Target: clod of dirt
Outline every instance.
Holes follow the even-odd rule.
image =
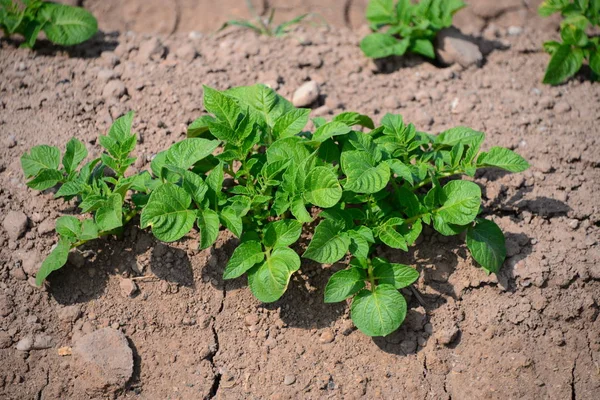
[[[125,95],[127,91],[126,87],[122,81],[118,80],[111,80],[105,85],[102,93],[103,97],[107,100],[115,98],[118,99]]]
[[[75,370],[80,371],[81,375],[77,379],[77,383],[89,394],[104,394],[108,392],[114,392],[124,387],[133,374],[133,353],[124,334],[117,330],[110,328],[103,328],[80,338],[73,346],[73,355],[76,366]]]
[[[153,37],[143,42],[140,46],[137,57],[138,61],[142,62],[146,62],[154,60],[158,60],[162,59],[165,54],[166,49],[158,38]]]
[[[136,284],[133,280],[129,279],[121,279],[119,283],[119,285],[123,295],[126,297],[132,297],[138,290],[138,288]]]
[[[183,61],[190,62],[194,60],[197,56],[198,54],[195,48],[191,44],[187,43],[181,46],[175,51],[175,55],[178,59]]]
[[[11,299],[8,296],[4,295],[0,295],[0,315],[1,317],[5,317],[9,315],[12,311],[13,307],[13,303]]]
[[[35,251],[27,251],[22,255],[21,260],[21,265],[24,271],[27,275],[31,276],[36,274],[39,267],[38,263],[39,259],[39,254]]]
[[[12,339],[10,335],[6,332],[0,331],[0,349],[5,349],[11,346],[12,344]]]
[[[10,272],[11,276],[17,280],[25,280],[28,278],[27,277],[22,267],[18,265],[15,265]]]
[[[316,101],[319,95],[320,91],[319,85],[314,81],[308,81],[299,87],[294,93],[292,98],[292,102],[294,106],[299,107],[305,107],[310,105]]]
[[[561,114],[569,112],[571,109],[571,108],[570,104],[565,101],[558,101],[554,107],[554,111],[557,113]]]
[[[335,335],[331,329],[328,329],[324,330],[319,339],[319,342],[323,344],[327,344],[333,342],[335,338]]]
[[[27,336],[19,341],[16,346],[16,349],[20,351],[41,350],[50,348],[54,347],[54,342],[51,336],[42,334],[32,336]]]
[[[17,145],[17,141],[15,136],[14,135],[10,135],[5,141],[5,145],[9,148],[12,148],[16,146]]]
[[[457,63],[464,68],[475,64],[480,65],[483,60],[483,56],[478,46],[456,28],[451,27],[441,30],[438,34],[436,40],[436,48],[438,57],[442,63],[449,65]]]
[[[469,5],[473,12],[478,16],[487,19],[493,18],[498,16],[510,10],[514,9],[518,9],[522,4],[522,0],[505,0],[501,1],[495,0],[477,0],[479,1],[470,2]]]
[[[58,309],[58,315],[59,319],[63,322],[75,322],[81,315],[81,310],[80,306],[76,305],[62,307]]]
[[[18,239],[26,232],[28,224],[28,217],[21,211],[9,211],[5,218],[4,217],[3,226],[7,233],[10,239],[14,241]]]
[[[284,384],[289,386],[290,385],[294,384],[296,380],[296,376],[292,374],[289,374],[284,377]]]
[[[438,343],[447,346],[449,345],[456,340],[460,331],[457,326],[452,326],[452,327],[444,329],[438,332],[436,336]]]
[[[37,227],[38,234],[43,235],[47,234],[54,231],[55,223],[52,219],[46,219]]]

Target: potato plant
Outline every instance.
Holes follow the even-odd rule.
[[[383,58],[394,55],[401,56],[408,52],[415,53],[435,60],[435,53],[433,41],[440,30],[452,25],[453,14],[466,6],[462,0],[422,0],[416,4],[409,0],[369,0],[366,12],[366,17],[373,32],[361,40],[360,46],[366,56],[370,58]]]
[[[600,0],[579,0],[575,1],[565,0],[545,0],[538,9],[540,15],[546,17],[558,11],[564,18],[560,25],[560,34],[562,42],[556,41],[548,41],[544,43],[544,48],[551,56],[543,81],[544,84],[557,85],[562,83],[577,73],[582,67],[584,60],[588,60],[589,66],[592,71],[594,80],[600,80],[600,37],[590,37],[586,31],[592,27],[600,27]]]
[[[0,26],[3,30],[5,35],[9,36],[16,33],[22,35],[25,39],[23,46],[28,47],[33,47],[40,32],[44,31],[48,39],[57,45],[69,46],[81,43],[92,37],[97,31],[97,21],[91,13],[82,8],[38,0],[24,0],[20,1],[10,0],[0,0]]]
[[[333,274],[325,289],[325,302],[338,302],[352,298],[351,316],[358,329],[370,336],[388,335],[402,325],[408,306],[399,290],[416,282],[420,273],[412,266],[393,263],[375,255],[375,249],[386,247],[405,251],[416,242],[425,224],[431,226],[440,234],[449,236],[466,232],[466,242],[471,254],[487,273],[498,272],[506,256],[503,233],[493,221],[480,217],[481,188],[473,181],[453,179],[463,175],[473,177],[478,168],[495,167],[516,173],[528,169],[528,162],[507,148],[493,147],[488,151],[480,151],[485,134],[466,127],[452,128],[436,136],[420,131],[397,115],[387,114],[377,127],[370,117],[353,112],[343,112],[329,121],[315,117],[313,132],[304,131],[311,110],[297,108],[263,84],[220,91],[204,87],[204,105],[209,114],[199,118],[188,127],[188,137],[154,156],[149,170],[130,175],[125,173],[135,159],[131,155],[137,139],[131,132],[133,112],[118,119],[99,143],[105,149],[101,157],[82,164],[88,152],[76,138],[68,142],[61,162],[60,149],[45,145],[33,147],[21,160],[29,187],[42,191],[57,186],[56,197],[75,199],[86,218],[63,216],[55,222],[60,241],[42,265],[36,279],[40,285],[49,274],[65,264],[70,250],[92,239],[121,232],[123,226],[138,214],[141,228],[149,228],[160,241],[173,242],[189,234],[195,228],[199,233],[201,250],[213,246],[223,226],[240,240],[224,270],[224,279],[234,279],[246,274],[250,290],[262,302],[275,302],[286,292],[291,276],[301,267],[301,256],[325,265],[348,260],[348,268]],[[308,233],[316,226],[307,247],[297,243],[303,230]]]

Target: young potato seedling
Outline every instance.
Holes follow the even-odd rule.
[[[0,0],[0,25],[6,37],[16,33],[22,35],[25,39],[23,47],[33,47],[40,32],[44,31],[48,40],[58,45],[69,46],[81,43],[91,38],[97,31],[97,21],[91,13],[82,8],[38,0],[24,0],[20,1],[8,0]]]
[[[323,264],[333,264],[350,256],[348,268],[332,275],[325,289],[325,302],[337,302],[352,298],[351,317],[358,328],[369,336],[385,336],[396,330],[406,317],[407,303],[399,289],[412,285],[420,275],[412,266],[394,263],[374,255],[376,249],[386,247],[407,252],[420,235],[424,224],[447,236],[466,232],[467,248],[486,272],[498,272],[506,256],[503,233],[493,221],[480,216],[481,188],[472,181],[452,179],[464,174],[473,177],[478,168],[495,167],[518,173],[530,166],[522,157],[508,149],[493,146],[488,152],[479,151],[485,134],[466,127],[453,128],[435,136],[418,130],[398,115],[387,114],[377,128],[370,117],[353,112],[343,112],[328,122],[321,118],[314,118],[315,132],[303,131],[309,120],[309,109],[298,109],[264,84],[220,91],[204,87],[204,106],[209,113],[197,119],[188,127],[188,138],[155,155],[150,170],[126,177],[125,172],[132,163],[136,136],[130,133],[133,113],[117,119],[107,135],[100,138],[105,154],[79,167],[88,154],[83,144],[74,138],[68,143],[60,166],[59,148],[38,145],[22,157],[22,165],[30,187],[41,191],[59,185],[56,197],[76,198],[83,213],[93,213],[92,218],[59,217],[56,226],[60,241],[42,265],[36,279],[40,285],[49,274],[66,263],[69,250],[93,239],[117,233],[137,214],[142,228],[150,228],[158,240],[170,242],[180,239],[196,227],[200,235],[200,249],[213,246],[223,226],[240,240],[224,269],[224,279],[234,279],[246,274],[250,290],[262,302],[276,302],[286,291],[291,277],[301,266],[299,239],[303,229],[310,229],[317,218],[319,222],[301,256]]]
[[[556,41],[549,41],[544,43],[544,50],[550,54],[551,58],[542,83],[553,85],[558,85],[576,74],[582,67],[584,60],[587,60],[592,71],[592,80],[600,80],[600,37],[589,37],[586,31],[589,27],[600,26],[600,0],[579,0],[575,1],[563,0],[545,0],[538,9],[540,15],[546,17],[558,11],[564,18],[560,25],[560,34],[562,42]]]
[[[408,52],[419,54],[431,59],[435,59],[435,53],[433,41],[440,30],[452,25],[453,15],[466,5],[462,0],[422,0],[416,4],[409,0],[398,0],[395,4],[393,0],[370,0],[367,7],[366,17],[373,32],[362,39],[360,46],[366,56],[370,58],[384,58],[390,56],[401,56]]]

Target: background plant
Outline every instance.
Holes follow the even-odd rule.
[[[452,25],[453,15],[466,5],[462,0],[423,0],[415,4],[410,0],[400,0],[395,3],[391,0],[370,0],[367,7],[366,16],[371,28],[374,33],[368,35],[361,41],[360,46],[366,56],[372,58],[382,58],[394,55],[401,56],[408,52],[420,54],[431,59],[435,59],[433,41],[440,30]]]
[[[309,119],[309,109],[298,109],[263,84],[220,91],[204,87],[204,106],[210,114],[200,117],[188,127],[188,138],[155,155],[150,171],[126,176],[137,137],[130,133],[133,113],[118,119],[100,142],[105,151],[101,157],[79,166],[87,155],[84,145],[75,139],[68,142],[61,164],[59,148],[38,145],[22,157],[22,165],[30,187],[41,191],[60,184],[55,197],[76,198],[82,213],[92,213],[92,218],[60,217],[55,224],[60,240],[43,264],[36,278],[39,285],[50,273],[66,264],[69,250],[100,236],[118,234],[126,223],[139,214],[141,228],[149,227],[157,238],[168,243],[180,239],[196,227],[200,234],[200,249],[213,246],[223,226],[240,240],[224,270],[224,279],[234,279],[246,274],[251,292],[262,302],[276,302],[284,293],[294,272],[301,267],[300,255],[325,265],[347,259],[349,267],[332,275],[325,289],[325,302],[337,302],[352,298],[351,316],[358,329],[370,336],[386,335],[397,329],[404,320],[408,305],[399,291],[418,280],[419,271],[408,265],[393,263],[375,255],[376,249],[386,247],[406,251],[418,239],[424,225],[430,225],[439,233],[449,236],[466,232],[467,245],[474,259],[489,273],[499,271],[506,255],[503,233],[493,221],[480,216],[481,188],[473,181],[452,179],[464,174],[472,177],[479,167],[498,167],[514,173],[528,169],[528,163],[513,151],[495,146],[486,152],[479,151],[485,134],[465,127],[452,128],[436,136],[418,131],[398,115],[386,114],[379,127],[367,116],[352,112],[341,113],[328,122],[322,118],[314,118],[315,132],[303,131]],[[318,222],[306,249],[297,243],[304,229],[311,229]]]
[[[560,84],[577,73],[582,67],[584,60],[587,60],[592,71],[593,75],[592,79],[597,81],[600,77],[600,37],[589,37],[586,31],[589,27],[600,26],[600,0],[579,0],[575,1],[563,0],[545,0],[538,9],[540,15],[546,17],[559,11],[564,18],[560,25],[561,42],[557,41],[549,41],[544,43],[544,50],[552,55],[543,80],[544,83],[554,85]]]
[[[23,46],[28,47],[33,47],[40,32],[44,31],[49,41],[59,45],[69,46],[81,43],[92,37],[97,31],[97,21],[91,13],[82,8],[36,0],[23,0],[19,1],[9,0],[0,0],[0,26],[3,30],[5,35],[9,36],[16,33],[22,35],[25,39]]]

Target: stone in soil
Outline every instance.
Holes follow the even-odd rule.
[[[457,28],[451,27],[440,30],[436,39],[436,48],[438,56],[441,62],[448,65],[456,63],[465,68],[475,64],[480,65],[483,60],[483,56],[478,46],[470,40],[470,38],[464,35]]]
[[[119,283],[123,296],[128,297],[133,297],[137,291],[139,289],[138,288],[135,282],[131,279],[121,279]]]
[[[74,364],[77,366],[73,369],[81,374],[77,378],[78,385],[90,395],[106,395],[106,393],[112,393],[124,387],[133,374],[133,353],[124,334],[117,330],[110,328],[103,328],[80,338],[75,343],[73,347]]]
[[[299,107],[305,107],[310,105],[316,101],[319,95],[320,91],[319,85],[314,81],[308,81],[299,87],[294,93],[292,98],[292,102],[294,106]]]
[[[16,348],[17,350],[22,351],[41,350],[50,348],[54,347],[54,343],[53,338],[49,336],[44,334],[40,334],[33,336],[27,336],[22,339],[17,343]]]
[[[335,336],[334,332],[330,329],[325,329],[321,335],[319,339],[319,342],[323,344],[327,344],[333,342],[335,338]]]
[[[11,240],[15,241],[18,239],[26,232],[28,224],[28,217],[21,211],[9,211],[5,218],[4,217],[3,226],[8,235]]]
[[[437,339],[438,343],[447,346],[454,342],[457,338],[460,332],[460,331],[457,326],[452,326],[452,327],[444,329],[443,329],[436,334]]]
[[[119,99],[127,93],[127,90],[123,82],[119,80],[110,80],[104,87],[102,95],[104,99],[108,100],[113,99]]]

